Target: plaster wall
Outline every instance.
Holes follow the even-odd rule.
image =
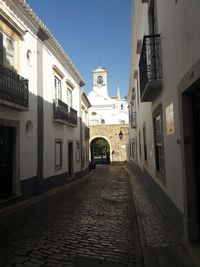
[[[73,159],[74,164],[73,169],[74,173],[80,171],[80,160],[78,163],[76,160],[76,145],[76,141],[80,142],[80,124],[79,120],[80,112],[80,90],[79,86],[76,81],[72,78],[55,57],[45,48],[43,54],[44,72],[44,77],[43,81],[45,90],[44,91],[44,156],[45,159],[44,164],[44,179],[61,173],[68,172],[68,142],[69,140],[73,142],[74,153],[73,154]],[[59,69],[64,76],[60,77],[62,85],[62,89],[61,98],[63,102],[67,103],[67,87],[66,80],[70,80],[74,87],[72,91],[73,95],[71,100],[73,101],[72,106],[77,112],[78,119],[78,123],[77,127],[73,127],[53,121],[53,99],[55,98],[54,83],[54,77],[55,71],[53,68],[54,64]],[[55,139],[62,140],[62,167],[59,171],[55,169]]]
[[[24,180],[36,176],[37,172],[37,120],[36,122],[37,116],[36,111],[37,105],[36,92],[37,88],[36,83],[37,78],[36,71],[36,57],[37,53],[36,44],[36,40],[34,36],[29,32],[23,35],[23,39],[18,37],[17,41],[16,50],[16,66],[18,74],[25,78],[29,80],[29,107],[28,111],[21,111],[8,107],[1,105],[0,108],[0,119],[4,121],[10,121],[19,122],[19,129],[17,129],[19,138],[19,142],[17,142],[17,156],[19,156],[19,171],[17,179]],[[26,27],[19,19],[17,20],[14,13],[10,10],[6,4],[1,2],[0,5],[3,11],[14,20],[17,25],[24,31]],[[27,59],[27,53],[28,49],[32,54],[32,61],[31,66]],[[3,27],[3,31],[4,33],[5,26],[10,35],[17,34],[7,26],[0,25]],[[32,123],[32,129],[28,134],[27,132],[26,125],[28,121]],[[29,162],[31,157],[31,163]]]
[[[141,168],[145,167],[155,181],[171,199],[181,212],[184,212],[183,187],[183,168],[181,160],[181,147],[176,140],[180,140],[180,130],[178,94],[178,85],[182,78],[200,57],[200,38],[197,33],[200,26],[199,18],[200,6],[200,2],[197,0],[191,2],[186,0],[180,1],[165,1],[157,0],[157,8],[158,32],[161,36],[161,47],[163,75],[163,85],[162,89],[152,103],[143,102],[137,105],[137,121],[139,122],[137,130],[130,132],[130,138],[136,138],[140,129],[141,139],[141,147],[143,151],[143,144],[142,127],[144,122],[146,122],[147,138],[148,166],[144,162],[144,152],[141,158],[138,156],[138,163]],[[152,122],[152,114],[155,109],[162,102],[163,128],[165,160],[165,165],[166,187],[156,178],[155,165],[154,140]],[[136,40],[143,38],[143,35],[148,34],[148,4],[140,1],[134,1],[134,15],[133,22],[132,45],[131,74],[133,75],[134,70],[138,70],[139,57],[136,53]],[[174,134],[167,134],[166,108],[173,103],[174,117]],[[130,77],[130,91],[134,85],[136,89],[136,104],[138,99],[137,90],[137,81]]]

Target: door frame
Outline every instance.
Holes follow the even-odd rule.
[[[184,239],[189,242],[196,241],[200,241],[200,222],[198,216],[199,209],[200,207],[200,203],[198,203],[197,196],[196,178],[195,171],[195,149],[194,151],[195,143],[193,127],[193,116],[192,95],[200,86],[200,58],[190,69],[184,76],[178,86],[179,115],[180,117],[180,139],[181,140],[177,139],[177,143],[181,145],[182,159],[183,173],[184,207]]]
[[[19,122],[17,121],[11,120],[7,120],[0,118],[0,126],[12,128],[12,170],[12,196],[17,196],[21,194],[20,173],[20,155],[19,136]]]

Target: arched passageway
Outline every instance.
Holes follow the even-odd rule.
[[[101,137],[96,137],[90,142],[90,146],[91,160],[93,162],[96,164],[110,164],[110,147],[109,143],[105,138]]]

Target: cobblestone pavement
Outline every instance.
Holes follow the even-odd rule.
[[[145,267],[159,267],[157,266],[166,267],[192,267],[196,266],[192,262],[187,253],[182,243],[181,238],[176,232],[173,226],[155,203],[141,179],[138,177],[137,173],[132,170],[125,168],[128,172],[130,177],[136,210],[137,214],[138,224],[140,229],[140,233],[143,255],[143,259]]]
[[[97,166],[92,175],[72,183],[68,185],[63,189],[42,199],[12,213],[0,217],[0,267],[16,266],[21,267],[56,266],[99,267],[103,267],[141,266],[141,254],[139,234],[134,203],[132,196],[130,183],[127,172],[121,166],[111,165],[107,166]]]

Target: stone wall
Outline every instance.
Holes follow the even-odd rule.
[[[103,138],[107,140],[110,146],[110,160],[113,161],[123,161],[127,160],[127,156],[128,150],[127,152],[128,136],[128,132],[129,128],[128,124],[117,124],[115,125],[94,125],[90,126],[90,142],[96,138]],[[123,134],[123,138],[121,141],[119,138],[119,134],[121,130]],[[115,151],[114,152],[114,153],[111,152]]]

